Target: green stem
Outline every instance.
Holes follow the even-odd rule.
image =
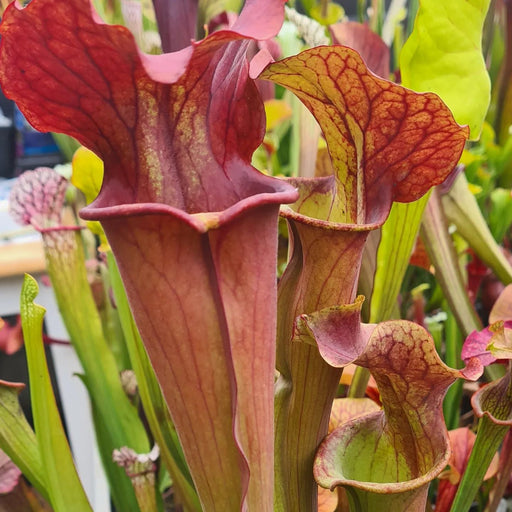
[[[408,12],[406,29],[405,38],[407,39],[410,35],[413,29],[416,16],[417,12],[419,8],[419,0],[409,0],[408,5]]]
[[[367,389],[368,383],[370,377],[370,373],[368,369],[358,366],[355,371],[353,377],[352,381],[349,388],[348,395],[349,398],[359,398],[364,397]]]
[[[500,454],[499,466],[500,466],[498,479],[490,494],[489,503],[484,512],[496,512],[503,496],[509,483],[512,472],[512,431],[509,430],[504,441]]]
[[[122,387],[115,359],[105,338],[99,314],[90,289],[85,268],[84,250],[80,233],[71,231],[44,233],[43,238],[48,271],[63,320],[84,371],[84,382],[88,389],[94,415],[97,438],[104,467],[111,486],[112,496],[117,507],[124,512],[137,511],[138,507],[132,485],[122,470],[112,462],[111,456],[113,450],[122,446],[129,446],[141,454],[150,450],[146,432],[135,407],[131,404]]]
[[[460,368],[461,364],[460,356],[462,345],[462,336],[452,313],[448,310],[448,317],[446,323],[445,340],[446,346],[445,363],[452,368]],[[447,391],[443,404],[443,408],[445,420],[448,430],[456,429],[459,425],[459,417],[460,403],[462,396],[462,391],[463,381],[459,379]]]
[[[382,33],[382,29],[384,21],[384,17],[385,7],[384,0],[372,0],[372,8],[373,12],[370,21],[370,27],[373,31],[379,35],[383,34]]]
[[[366,5],[366,0],[358,0],[357,2],[357,6],[358,22],[363,23],[365,19],[367,6]]]
[[[452,505],[451,512],[467,512],[470,508],[477,494],[486,472],[495,454],[499,448],[504,438],[510,427],[506,425],[499,425],[495,423],[485,414],[480,420],[477,436],[469,459],[468,464],[458,488],[454,501]]]

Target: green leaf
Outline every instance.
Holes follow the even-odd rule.
[[[101,457],[107,473],[114,502],[118,508],[124,512],[138,512],[138,507],[131,483],[122,470],[111,461],[112,450],[124,446],[128,446],[141,453],[149,452],[149,444],[146,432],[135,407],[131,404],[122,387],[119,377],[116,361],[104,335],[99,314],[96,307],[86,275],[83,244],[80,233],[71,231],[56,231],[42,234],[47,262],[47,268],[63,320],[84,370],[86,384],[93,407],[95,428],[99,440]]]
[[[415,21],[414,29],[402,50],[400,60],[400,67],[403,85],[418,91],[430,91],[438,94],[452,111],[457,122],[469,125],[472,139],[478,139],[490,100],[490,81],[483,58],[481,42],[483,24],[491,0],[452,0],[448,2],[441,2],[437,0],[422,0]]]
[[[66,161],[69,162],[72,160],[74,152],[76,151],[80,144],[73,138],[69,136],[59,133],[53,133],[52,135],[59,148],[60,152],[63,154]]]
[[[461,360],[460,356],[462,347],[462,337],[453,314],[451,311],[448,311],[445,333],[445,356],[444,360],[446,364],[457,369],[461,366]],[[458,380],[448,390],[443,405],[444,415],[448,430],[452,430],[458,427],[460,419],[460,408],[462,397],[462,389],[463,381]]]
[[[452,449],[452,454],[449,462],[449,466],[440,479],[437,491],[437,496],[435,504],[435,508],[436,512],[449,512],[460,481],[460,477],[466,470],[469,458],[474,446],[476,438],[476,434],[468,427],[454,428],[448,432]],[[484,480],[488,480],[494,477],[498,471],[501,475],[503,471],[501,460],[496,450],[490,450],[486,457],[490,455],[492,460],[491,464],[485,473]],[[486,510],[491,510],[496,511],[497,507],[493,508],[487,505]],[[496,498],[496,488],[493,484],[493,494]],[[470,501],[466,510],[472,510]],[[503,492],[498,495],[498,501],[501,499]],[[506,475],[510,477],[510,470]]]
[[[312,18],[322,24],[326,26],[334,24],[341,20],[345,14],[343,7],[333,2],[327,2],[327,9],[323,13],[323,6],[319,5],[313,6],[309,13]]]
[[[375,323],[389,319],[394,309],[401,286],[417,236],[424,210],[430,194],[429,193],[417,201],[405,204],[399,203],[394,203],[388,218],[382,227],[381,239],[377,253],[377,259],[373,290],[370,309],[370,322]]]
[[[92,511],[78,476],[58,411],[48,371],[42,337],[42,331],[45,309],[33,302],[38,293],[38,284],[31,276],[25,275],[21,296],[20,309],[24,339],[26,348],[28,369],[31,386],[31,401],[37,440],[44,472],[46,487],[51,504],[56,512],[67,512],[71,510]]]
[[[501,248],[495,241],[483,216],[475,198],[469,189],[465,176],[461,173],[457,178],[449,192],[442,196],[442,203],[447,219],[456,226],[459,233],[468,243],[483,262],[491,268],[499,279],[505,284],[512,284],[512,267],[504,255]]]
[[[467,468],[461,481],[450,512],[466,512],[472,503],[492,459],[512,425],[512,382],[511,367],[509,363],[508,372],[501,378],[482,388],[473,395],[471,402],[476,415],[480,418],[476,441],[469,459]]]
[[[97,399],[95,396],[94,386],[87,375],[80,374],[76,376],[80,378],[87,390],[91,401],[91,411],[94,427],[95,425],[95,437],[100,457],[110,489],[114,503],[122,504],[125,510],[132,512],[139,512],[139,510],[134,491],[130,480],[126,475],[125,471],[112,461],[113,446],[118,447],[126,446],[115,441],[116,432],[112,430],[111,425],[106,426],[102,416],[102,406],[101,399]]]
[[[489,214],[489,226],[493,235],[495,240],[500,244],[512,225],[512,197],[511,190],[501,188],[497,188],[491,191],[490,196],[492,207]]]
[[[45,472],[43,468],[35,434],[27,421],[19,404],[18,395],[25,385],[0,381],[0,447],[16,465],[35,488],[48,500],[48,494],[45,487]]]
[[[480,330],[482,325],[468,297],[464,281],[458,264],[457,257],[452,240],[448,232],[448,226],[441,203],[439,193],[436,189],[430,199],[426,209],[421,230],[421,234],[429,257],[436,269],[436,277],[442,289],[464,337],[468,336],[473,330]]]

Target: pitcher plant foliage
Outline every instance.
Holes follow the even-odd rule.
[[[485,366],[503,357],[508,318],[492,324],[500,357],[486,355],[487,345],[465,357],[466,368],[450,368],[441,359],[443,346],[413,315],[377,324],[362,310],[366,298],[358,293],[363,256],[370,258],[365,268],[376,268],[376,253],[365,246],[371,233],[377,243],[394,202],[414,203],[453,174],[470,134],[477,137],[488,102],[488,78],[478,44],[488,3],[470,7],[471,24],[456,23],[464,35],[459,54],[471,43],[477,48],[458,68],[469,74],[474,68],[482,85],[477,112],[456,101],[456,119],[438,94],[414,91],[389,78],[391,54],[383,41],[365,25],[339,20],[343,10],[328,3],[302,2],[308,19],[289,10],[285,27],[308,20],[298,31],[309,42],[308,29],[332,43],[277,58],[276,35],[286,50],[283,0],[247,0],[238,14],[211,18],[223,11],[224,2],[177,1],[175,8],[155,0],[152,26],[159,25],[164,54],[143,54],[126,26],[105,24],[88,0],[33,0],[23,8],[17,1],[5,9],[0,28],[0,85],[36,129],[70,135],[100,158],[104,167],[78,149],[72,183],[84,189],[87,202],[77,218],[65,195],[71,184],[48,168],[24,174],[13,187],[10,209],[19,222],[33,225],[43,236],[50,276],[73,344],[80,357],[96,423],[97,436],[116,508],[123,511],[164,511],[161,488],[172,486],[174,504],[188,511],[310,512],[327,511],[426,510],[430,485],[450,462],[450,441],[443,417],[443,398],[455,380],[478,380]],[[323,136],[308,137],[309,168],[324,148],[329,152],[314,177],[272,175],[253,166],[267,160],[276,175],[287,168],[279,162],[305,136],[289,119],[299,119],[297,100],[284,108],[293,93],[312,114]],[[403,57],[407,83],[422,89],[433,51],[415,31]],[[38,457],[16,456],[12,439],[0,430],[0,446],[19,465],[36,489],[55,506],[55,479],[47,489]],[[86,278],[84,254],[97,254],[86,224],[99,238],[98,274],[111,276],[101,280],[108,313],[100,315]],[[397,279],[402,279],[425,201],[415,210],[410,239],[403,250],[388,240],[394,231],[385,228],[387,262],[396,257]],[[138,411],[123,390],[118,371],[133,369],[139,384],[142,409]],[[441,27],[450,14],[428,3],[418,13],[418,26],[431,24],[435,13]],[[451,88],[445,59],[437,64],[434,84],[441,92]],[[374,383],[364,400],[356,390],[370,373]],[[388,293],[379,288],[379,300],[395,303],[399,282]],[[358,366],[350,394],[343,368]],[[330,489],[346,488],[318,501],[318,485]],[[265,107],[284,112],[265,124]],[[159,453],[173,483],[166,483],[157,459]],[[389,307],[378,306],[377,321],[389,319]],[[374,275],[362,275],[371,296]],[[407,223],[406,214],[395,226],[397,235]],[[489,463],[503,437],[503,421]],[[470,506],[482,480],[471,487]],[[452,299],[443,282],[437,293]],[[504,398],[510,400],[509,384],[502,384]],[[372,17],[369,27],[383,27]],[[423,278],[411,271],[409,280]],[[453,243],[447,231],[443,241]]]
[[[365,241],[370,231],[378,228],[385,221],[393,200],[408,202],[419,198],[433,185],[442,181],[452,170],[462,150],[467,133],[454,122],[448,109],[434,95],[418,95],[370,73],[357,53],[345,47],[321,47],[305,51],[299,55],[272,64],[260,75],[292,89],[313,113],[322,128],[331,156],[334,172],[330,177],[294,182],[302,193],[298,202],[282,210],[292,227],[293,242],[290,262],[280,284],[280,297],[284,298],[277,311],[284,316],[278,331],[278,369],[281,373],[276,405],[278,409],[276,425],[277,437],[283,436],[283,449],[282,486],[277,492],[278,499],[283,494],[283,507],[288,510],[301,509],[310,501],[315,506],[316,488],[303,485],[307,474],[311,474],[315,450],[326,433],[332,401],[336,393],[341,372],[325,362],[314,345],[294,342],[292,330],[298,315],[320,314],[325,308],[351,303],[355,298],[360,264]],[[339,336],[338,344],[348,348],[354,345],[349,332]],[[347,358],[346,364],[353,361],[360,353],[361,347]],[[332,313],[323,321],[331,323]],[[302,419],[307,409],[307,423]],[[324,403],[317,397],[326,397]]]

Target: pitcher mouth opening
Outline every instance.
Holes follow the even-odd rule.
[[[98,199],[80,211],[80,217],[85,220],[92,221],[103,221],[125,217],[160,215],[168,215],[180,219],[198,231],[203,232],[217,228],[228,223],[235,218],[257,208],[274,205],[278,208],[281,204],[293,202],[298,196],[298,191],[288,183],[275,180],[276,184],[281,184],[272,190],[266,191],[249,196],[239,201],[222,211],[191,213],[182,210],[162,203],[137,203],[121,204],[103,207]]]

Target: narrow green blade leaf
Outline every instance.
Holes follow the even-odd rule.
[[[442,289],[464,337],[468,336],[473,330],[480,330],[482,325],[467,295],[464,281],[459,268],[455,251],[449,232],[438,191],[436,189],[430,199],[426,209],[421,232],[429,257],[436,269],[436,277]]]
[[[499,279],[505,284],[512,284],[512,268],[499,246],[492,235],[475,198],[469,189],[465,175],[461,173],[455,181],[449,193],[442,196],[442,204],[448,220],[456,226],[459,233],[468,243],[483,262],[491,268]]]
[[[84,250],[80,234],[73,232],[54,232],[43,235],[48,271],[63,320],[84,370],[85,380],[94,411],[94,422],[102,460],[110,485],[113,500],[117,508],[125,512],[138,512],[138,507],[131,483],[121,468],[114,464],[111,458],[112,450],[128,446],[141,453],[149,452],[149,444],[144,427],[138,415],[137,409],[131,404],[122,387],[115,358],[105,338],[99,315],[90,289],[85,270]]]
[[[23,333],[26,347],[28,368],[31,385],[31,401],[37,440],[39,447],[41,462],[45,471],[46,486],[51,504],[56,512],[67,512],[71,510],[92,511],[76,471],[69,446],[58,411],[47,367],[42,336],[43,321],[45,309],[33,302],[38,293],[38,285],[31,276],[25,275],[21,296],[20,309],[22,320]]]
[[[454,368],[459,368],[461,365],[461,359],[460,357],[462,345],[462,337],[452,311],[448,311],[445,332],[445,349],[446,351],[444,360],[447,365]],[[455,430],[459,425],[460,403],[462,399],[462,387],[463,381],[458,380],[447,391],[443,405],[443,409],[445,420],[448,430]],[[443,307],[444,311],[449,308]]]
[[[512,225],[512,197],[509,189],[498,188],[491,191],[490,196],[492,204],[492,208],[489,214],[489,227],[495,239],[498,243],[502,242],[505,236]]]
[[[480,419],[477,437],[468,461],[468,464],[462,478],[452,505],[451,512],[466,512],[470,509],[481,485],[485,474],[493,458],[497,452],[504,438],[510,427],[493,423],[489,416],[485,416]]]
[[[469,125],[472,139],[478,139],[490,100],[490,81],[483,58],[481,42],[483,24],[491,0],[452,0],[448,2],[440,2],[436,0],[421,0],[413,31],[402,49],[400,60],[400,69],[404,85],[418,91],[429,91],[437,93],[450,108],[457,122]]]
[[[45,476],[35,435],[24,415],[19,404],[18,395],[25,385],[0,381],[0,447],[16,465],[35,488],[47,499]]]
[[[511,365],[509,364],[506,374],[501,378],[480,389],[472,396],[471,403],[476,416],[480,418],[476,440],[465,472],[461,481],[455,497],[451,512],[464,512],[468,510],[477,493],[488,467],[494,455],[497,451],[512,424],[512,382]]]
[[[116,432],[111,429],[110,425],[106,428],[101,409],[102,405],[101,401],[95,397],[94,386],[86,374],[78,375],[87,389],[91,402],[91,410],[93,422],[95,429],[96,442],[103,467],[110,489],[112,499],[116,508],[121,506],[123,511],[139,512],[139,509],[133,487],[130,480],[122,469],[112,461],[113,446],[123,447],[128,445],[116,443]]]
[[[417,235],[425,207],[430,195],[430,192],[420,199],[412,203],[394,203],[389,216],[382,228],[382,233],[377,255],[377,261],[373,291],[371,299],[370,323],[375,323],[389,319],[395,306],[405,272],[407,268]]]

